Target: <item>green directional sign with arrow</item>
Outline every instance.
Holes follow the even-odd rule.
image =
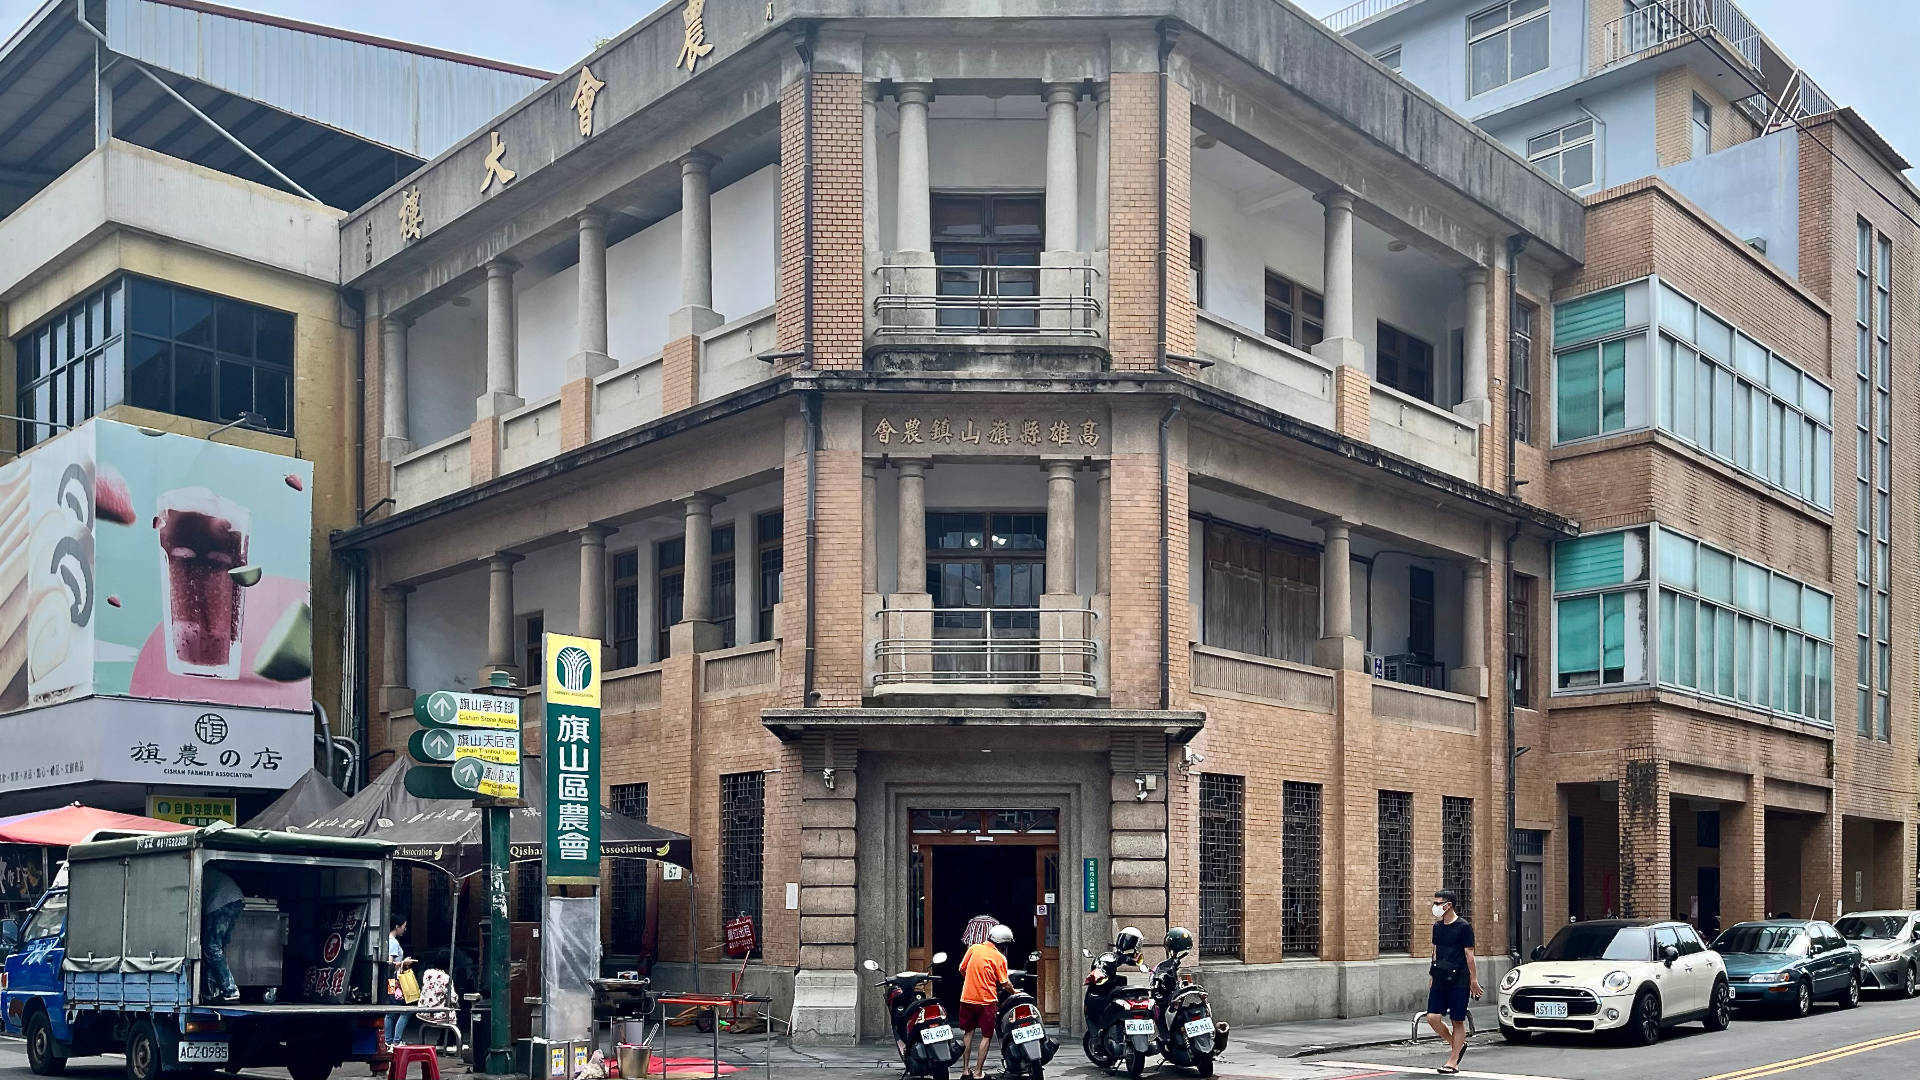
[[[452,691],[434,691],[417,697],[413,714],[422,727],[408,736],[408,755],[420,764],[407,775],[407,791],[421,798],[448,799],[490,798],[517,799],[521,793],[521,702],[517,697]]]
[[[455,756],[455,737],[453,732],[446,729],[433,728],[414,731],[409,737],[409,754],[415,760],[421,762],[451,762]]]

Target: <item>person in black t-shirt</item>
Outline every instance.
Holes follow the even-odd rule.
[[[1457,896],[1452,890],[1442,889],[1434,892],[1432,911],[1436,920],[1432,934],[1434,956],[1430,971],[1431,982],[1427,1006],[1427,1021],[1436,1033],[1447,1042],[1451,1050],[1447,1063],[1437,1071],[1456,1074],[1465,1051],[1468,1028],[1466,1022],[1469,999],[1481,997],[1474,952],[1475,940],[1471,924],[1456,913]]]

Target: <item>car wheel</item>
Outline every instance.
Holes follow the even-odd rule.
[[[1791,1015],[1797,1018],[1804,1018],[1812,1012],[1813,998],[1812,989],[1810,981],[1803,978],[1800,982],[1794,1003],[1790,1007]]]
[[[54,1054],[55,1041],[49,1016],[43,1009],[36,1009],[29,1017],[25,1029],[29,1067],[34,1074],[45,1076],[59,1076],[65,1071],[68,1059]]]
[[[160,1048],[150,1023],[138,1021],[129,1034],[125,1050],[125,1072],[128,1080],[158,1080],[163,1071]]]
[[[1661,1032],[1661,1004],[1656,992],[1649,989],[1641,992],[1636,999],[1625,1032],[1630,1044],[1642,1046],[1650,1046],[1658,1042]]]
[[[1849,982],[1845,991],[1837,1000],[1839,1005],[1844,1009],[1856,1008],[1860,1004],[1861,988],[1861,980],[1859,971],[1857,969],[1850,973]]]
[[[1704,1027],[1709,1031],[1724,1031],[1729,1027],[1732,1019],[1732,1006],[1730,990],[1725,980],[1716,979],[1711,995],[1708,1012],[1704,1019]]]
[[[1510,1044],[1523,1044],[1531,1040],[1532,1032],[1519,1029],[1504,1025],[1500,1026],[1500,1034],[1505,1041]]]
[[[1920,963],[1910,963],[1905,971],[1901,991],[1901,997],[1910,998],[1920,992]]]

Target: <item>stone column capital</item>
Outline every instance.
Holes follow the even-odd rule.
[[[896,457],[891,459],[892,463],[902,476],[922,477],[932,466],[931,459],[921,458],[902,458]]]
[[[498,257],[485,262],[485,273],[489,279],[504,278],[510,278],[519,268],[519,264],[510,258]]]
[[[1486,267],[1474,266],[1461,271],[1461,276],[1469,286],[1485,286],[1489,279],[1489,272]]]
[[[1080,462],[1068,459],[1042,459],[1042,466],[1050,479],[1070,479],[1079,466]]]
[[[382,327],[389,332],[404,331],[410,328],[414,321],[414,315],[404,312],[394,312],[382,316]]]
[[[606,211],[596,207],[589,206],[578,212],[575,217],[578,228],[582,231],[605,228],[609,216]]]
[[[604,546],[607,540],[618,531],[617,527],[595,523],[591,523],[573,530],[583,544]]]
[[[1318,193],[1313,197],[1331,211],[1336,210],[1350,212],[1354,209],[1354,195],[1345,189],[1336,187]]]
[[[1314,522],[1315,526],[1321,529],[1327,539],[1346,539],[1350,537],[1351,529],[1351,523],[1344,519],[1336,516],[1319,519]]]
[[[497,572],[510,571],[513,566],[524,559],[523,555],[510,552],[498,552],[486,557],[486,562],[490,571]]]
[[[699,150],[693,150],[682,156],[679,160],[681,171],[683,176],[692,174],[707,175],[719,159],[713,155]]]
[[[1466,562],[1464,566],[1465,577],[1483,580],[1487,578],[1489,571],[1489,564],[1482,560],[1474,559]]]
[[[691,492],[683,495],[674,500],[681,503],[686,514],[691,515],[698,513],[710,513],[714,505],[721,501],[720,497],[705,492]]]
[[[930,83],[911,82],[897,84],[894,90],[896,101],[901,105],[927,105],[933,98],[933,88]]]
[[[390,584],[379,587],[381,594],[388,602],[397,602],[402,601],[410,594],[417,590],[415,586],[404,584]]]
[[[1075,104],[1081,95],[1082,87],[1081,83],[1048,83],[1044,89],[1043,96],[1045,101],[1049,106],[1057,104]]]

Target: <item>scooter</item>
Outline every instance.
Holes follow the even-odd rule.
[[[1138,931],[1126,928],[1113,948],[1097,957],[1085,978],[1083,1051],[1092,1063],[1110,1072],[1123,1063],[1129,1077],[1137,1078],[1142,1074],[1147,1057],[1158,1053],[1149,988],[1128,986],[1118,969],[1125,964],[1139,964]],[[1092,953],[1082,949],[1083,957],[1094,958]],[[1130,933],[1131,945],[1125,942]]]
[[[950,1066],[963,1052],[963,1044],[956,1040],[943,1004],[928,995],[927,988],[938,977],[929,973],[905,971],[880,980],[893,1026],[897,1049],[908,1076],[926,1076],[932,1080],[948,1080]],[[871,973],[882,970],[874,960],[862,961],[862,967]],[[934,965],[943,964],[948,954],[940,952],[931,957]]]
[[[1058,1049],[1058,1042],[1047,1035],[1041,1012],[1032,993],[1034,976],[1030,971],[1008,971],[1007,980],[1015,989],[999,991],[996,1030],[1000,1032],[1004,1078],[1025,1078],[1043,1080],[1044,1066],[1052,1060]],[[1027,957],[1030,968],[1040,960],[1040,953],[1034,952]]]
[[[1229,1034],[1228,1025],[1216,1022],[1211,1016],[1207,993],[1181,974],[1181,962],[1193,946],[1191,933],[1175,926],[1166,934],[1167,957],[1153,969],[1149,980],[1152,996],[1157,1041],[1165,1061],[1176,1066],[1191,1069],[1200,1077],[1211,1077],[1214,1072],[1214,1059],[1225,1052]]]

